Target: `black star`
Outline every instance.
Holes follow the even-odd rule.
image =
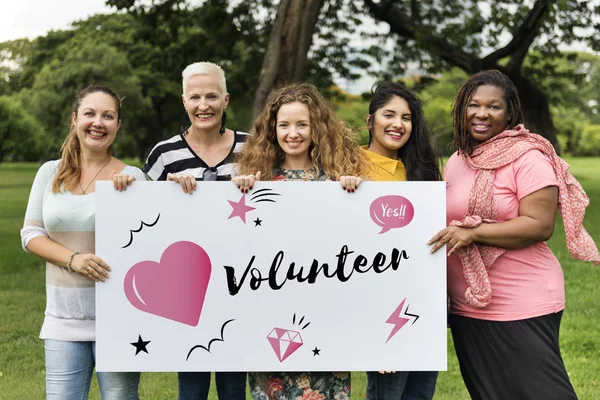
[[[259,226],[263,226],[261,225],[262,221],[263,220],[261,220],[257,217],[255,221],[254,219],[255,227]]]
[[[313,351],[312,349],[313,355],[314,356],[320,355],[320,351],[322,351],[315,346],[315,348]]]
[[[142,351],[146,352],[148,354],[146,347],[150,342],[151,341],[143,341],[141,337],[141,335],[140,334],[137,342],[129,343],[133,346],[136,347],[136,356]]]

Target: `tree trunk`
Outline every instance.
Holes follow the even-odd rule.
[[[553,123],[546,94],[532,82],[525,78],[520,74],[509,74],[507,73],[517,88],[521,102],[522,109],[525,122],[525,127],[534,133],[539,134],[549,140],[560,155],[560,149],[556,135],[557,131]]]
[[[281,0],[278,6],[276,18],[270,34],[269,41],[259,78],[259,82],[255,97],[252,115],[253,122],[262,109],[269,93],[274,89],[289,83],[301,80],[304,76],[306,67],[307,56],[312,40],[319,13],[325,0]]]

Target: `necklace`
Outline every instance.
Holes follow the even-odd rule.
[[[86,191],[95,180],[100,173],[108,164],[112,159],[112,156],[111,156],[101,169],[100,169],[92,179],[87,185],[84,189],[81,184],[81,178],[79,181],[79,185],[82,192],[82,194],[86,194]]]

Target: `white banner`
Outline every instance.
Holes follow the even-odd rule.
[[[194,195],[185,194],[174,182],[136,182],[124,192],[116,192],[110,182],[97,182],[96,253],[113,268],[109,280],[96,285],[97,370],[102,371],[287,371],[446,370],[446,252],[429,253],[428,239],[445,226],[445,182],[364,182],[354,194],[345,193],[338,182],[258,182],[250,193],[244,195],[231,182],[200,182]]]

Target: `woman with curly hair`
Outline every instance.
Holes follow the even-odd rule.
[[[234,180],[243,191],[250,189],[257,176],[263,180],[336,180],[345,175],[364,176],[368,169],[368,161],[356,145],[355,136],[352,130],[339,120],[327,102],[312,84],[303,83],[289,85],[271,93],[263,110],[257,119],[244,149],[240,154],[238,162],[240,176]]]
[[[232,179],[244,193],[251,190],[255,180],[295,180],[312,181],[337,180],[343,176],[360,176],[367,172],[368,162],[364,154],[356,145],[353,132],[340,121],[315,86],[306,83],[289,85],[271,93],[263,110],[257,119],[238,161],[240,174]],[[249,373],[249,381],[253,400],[313,399],[350,399],[350,372],[282,372],[264,373]],[[349,191],[355,190],[348,186]]]

